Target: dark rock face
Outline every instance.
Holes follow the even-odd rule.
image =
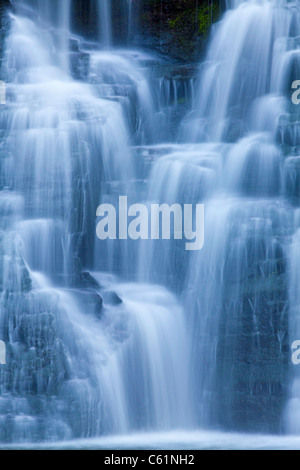
[[[219,329],[217,356],[216,387],[217,391],[215,407],[217,420],[227,428],[253,432],[270,432],[277,433],[281,431],[281,418],[286,398],[290,358],[289,351],[289,328],[288,283],[284,248],[280,242],[274,240],[273,254],[267,253],[268,243],[264,231],[258,236],[250,231],[243,247],[243,261],[238,268],[236,260],[240,254],[236,250],[234,236],[229,243],[224,277],[226,281],[223,294],[223,304]]]
[[[70,67],[72,75],[75,79],[79,79],[83,80],[87,78],[89,73],[90,58],[89,54],[82,52],[72,52],[70,55]]]
[[[92,288],[96,289],[99,288],[99,284],[97,282],[91,275],[89,272],[82,272],[78,273],[75,273],[72,280],[72,286],[78,288],[85,288],[87,289]]]
[[[290,157],[285,160],[284,166],[284,170],[285,188],[286,196],[290,199],[292,203],[299,205],[300,199],[300,157],[299,156],[295,157]]]
[[[172,59],[182,63],[199,62],[205,51],[210,30],[212,23],[218,19],[220,14],[220,2],[209,2],[201,0],[183,0],[179,1],[169,0],[145,0],[141,2],[136,2],[135,10],[137,29],[129,33],[130,40],[134,43],[143,47],[148,47]]]
[[[16,435],[21,440],[41,438],[45,440],[50,426],[56,427],[55,433],[58,438],[65,438],[69,431],[62,423],[55,423],[56,409],[64,403],[58,404],[58,396],[61,385],[69,378],[68,363],[63,342],[60,334],[62,330],[61,319],[64,315],[58,304],[58,300],[55,295],[46,296],[37,292],[32,291],[30,276],[20,256],[12,250],[10,261],[9,276],[9,282],[1,283],[1,308],[2,312],[0,328],[0,337],[6,342],[6,367],[0,367],[0,442],[12,442]],[[28,423],[22,422],[24,416],[28,416]]]
[[[0,61],[1,59],[0,65],[1,67],[4,48],[4,44],[6,36],[10,26],[10,22],[9,18],[7,14],[8,8],[10,4],[9,0],[1,0],[0,3]]]
[[[222,2],[209,2],[202,0],[130,0],[111,0],[112,6],[112,21],[113,43],[117,46],[132,46],[151,50],[168,57],[169,60],[184,63],[198,62],[202,58],[206,48],[211,26],[220,16]],[[96,0],[73,0],[72,27],[73,32],[92,40],[97,40],[98,17],[97,4]],[[10,4],[10,0],[1,0],[0,5],[1,28],[0,37],[0,52],[7,25],[7,18],[3,19],[3,12]],[[86,64],[85,58],[73,54],[72,61],[77,71],[79,61],[84,63],[80,65],[83,76]]]
[[[103,298],[104,296],[104,301],[106,304],[115,306],[117,305],[121,305],[123,302],[116,292],[112,291],[106,291],[108,292],[104,292]]]
[[[97,18],[96,1],[78,0],[74,0],[74,6],[75,10],[72,19],[72,28],[74,32],[81,34],[89,38],[94,39],[96,38],[97,24]]]
[[[262,231],[260,241],[250,229],[244,248],[243,266],[236,266],[235,235],[238,231],[238,220],[228,243],[224,277],[226,281],[222,295],[220,324],[218,334],[217,363],[214,385],[214,421],[222,424],[224,428],[262,432],[279,432],[281,428],[281,417],[287,393],[286,386],[289,367],[288,283],[284,250],[278,233],[273,234],[273,251],[266,253],[266,247],[271,242]],[[26,395],[28,401],[17,410],[22,416],[26,413],[38,417],[42,413],[45,417],[42,433],[37,424],[35,432],[46,438],[47,412],[51,415],[51,406],[55,408],[55,401],[68,390],[71,405],[65,410],[67,421],[72,423],[80,400],[68,382],[69,374],[66,354],[60,332],[65,328],[58,321],[62,315],[55,299],[43,299],[32,295],[29,273],[20,261],[21,283],[19,287],[12,285],[6,294],[4,323],[0,327],[7,334],[2,338],[8,342],[9,367],[0,378],[3,396],[0,400],[0,440],[9,441],[15,432],[13,422],[7,413],[13,406],[11,394]],[[199,62],[206,44],[211,22],[217,20],[219,9],[199,0],[133,0],[130,18],[127,1],[112,0],[114,41],[117,46],[126,44],[152,49],[174,62]],[[88,234],[94,234],[94,228],[82,226],[84,203],[77,200],[78,209],[73,225],[75,252],[81,260],[74,268],[70,283],[76,290],[78,299],[85,307],[85,311],[101,319],[106,305],[118,306],[123,302],[115,292],[103,292],[95,279],[87,272],[82,272],[82,266],[92,265],[86,254],[92,251],[93,241]],[[164,88],[178,90],[177,99],[183,106],[191,99],[185,90],[197,72],[195,66],[160,64],[153,66],[153,79],[163,79]],[[73,31],[95,40],[97,25],[96,2],[76,0]],[[137,128],[137,96],[132,83],[120,75],[116,84],[107,70],[103,81],[111,82],[114,89],[114,99],[126,98],[125,110],[131,129]],[[298,205],[300,198],[300,156],[285,160],[285,189],[288,197]],[[71,72],[77,79],[86,79],[89,71],[89,55],[81,51],[73,38],[70,49]],[[291,147],[300,145],[298,125],[289,123],[278,128],[278,143]],[[9,2],[3,0],[0,4],[0,58],[9,22],[6,12]],[[248,167],[243,185],[252,195],[257,192],[255,167]],[[74,172],[74,200],[86,184],[77,168]],[[160,97],[164,107],[174,104],[175,96],[168,93]],[[62,427],[56,430],[57,439],[67,437],[69,432]],[[93,220],[97,199],[87,206],[91,208],[88,217]],[[81,436],[81,430],[74,421],[72,430],[74,435]],[[180,261],[177,273],[183,275],[184,269]],[[40,400],[39,394],[49,395],[49,400]],[[115,336],[122,337],[123,324]],[[155,157],[148,153],[146,157],[150,163]],[[279,182],[279,168],[273,179]],[[3,282],[0,278],[0,294]],[[16,382],[24,388],[15,387]],[[24,376],[20,381],[21,369]],[[179,254],[174,259],[182,259]],[[38,368],[32,368],[37,362]]]

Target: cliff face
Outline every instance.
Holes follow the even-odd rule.
[[[9,18],[7,14],[7,9],[10,5],[10,4],[9,0],[0,0],[0,60],[2,60],[4,47],[4,43],[6,36],[7,32],[9,29]]]
[[[199,62],[203,56],[212,24],[219,19],[222,8],[222,0],[112,0],[112,22],[113,38],[115,46],[121,46],[125,45],[153,50],[164,56],[167,56],[169,60],[184,63]],[[75,12],[72,16],[72,28],[75,33],[83,35],[92,40],[96,38],[98,16],[97,11],[97,2],[92,0],[73,0]],[[10,0],[0,0],[0,14],[3,19],[3,10],[10,4]],[[5,30],[2,19],[1,30]]]
[[[115,45],[126,45],[154,50],[174,61],[185,63],[192,62],[199,62],[204,52],[212,23],[219,18],[221,9],[219,0],[170,0],[112,0],[112,22],[113,36]],[[96,2],[89,2],[82,0],[75,0],[75,11],[73,26],[74,31],[93,39],[96,33],[97,21]]]
[[[137,27],[136,31],[131,31],[131,40],[137,44],[140,44],[145,47],[149,47],[168,57],[172,60],[176,60],[183,63],[190,62],[199,62],[201,59],[205,50],[210,31],[211,25],[220,17],[220,1],[206,0],[144,0],[140,2],[136,2],[136,23]]]

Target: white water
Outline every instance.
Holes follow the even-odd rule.
[[[3,186],[8,190],[3,195],[3,214],[8,213],[8,221],[3,228],[5,237],[2,280],[3,284],[1,323],[11,347],[9,360],[16,364],[11,378],[2,376],[3,406],[15,406],[10,426],[6,414],[2,415],[1,441],[51,440],[93,436],[111,432],[127,433],[133,430],[168,429],[193,426],[194,416],[191,405],[188,364],[190,352],[183,310],[174,296],[163,287],[121,283],[111,278],[104,292],[105,277],[93,273],[101,286],[101,295],[120,295],[121,305],[106,305],[99,320],[93,314],[99,303],[100,287],[80,288],[72,285],[80,264],[93,262],[96,206],[131,185],[134,194],[134,172],[129,144],[130,132],[125,117],[128,113],[135,113],[136,139],[146,139],[149,132],[153,132],[154,113],[147,81],[132,62],[115,54],[95,53],[91,56],[91,74],[94,85],[73,80],[67,71],[67,49],[60,49],[69,42],[70,3],[65,9],[63,23],[57,20],[57,5],[17,2],[19,14],[12,16],[12,28],[8,38],[6,60],[10,101],[1,115],[1,126],[6,132],[4,147],[7,156],[2,173]],[[126,273],[117,246],[104,262],[112,272],[115,262],[120,263],[120,272]],[[44,23],[40,24],[23,15],[23,6],[33,8]],[[37,391],[42,397],[40,406],[50,412],[37,412],[38,403],[30,398]],[[109,13],[108,2],[101,6],[102,25],[106,23]],[[106,48],[110,42],[108,29],[100,32]],[[10,214],[9,198],[15,201],[16,218]],[[58,27],[58,44],[52,37],[52,26]],[[136,106],[126,97],[127,93],[136,94]],[[123,262],[128,264],[129,256],[124,251]],[[20,398],[11,398],[11,392],[18,394]],[[99,264],[99,253],[96,249],[95,258]],[[120,86],[119,76],[127,82]],[[59,60],[54,52],[57,48],[60,52]],[[76,421],[72,418],[76,408]]]
[[[1,449],[27,450],[25,449],[44,450],[113,450],[117,449],[122,450],[172,450],[176,451],[183,450],[283,450],[300,450],[300,442],[299,437],[290,437],[263,435],[224,433],[210,432],[206,430],[193,432],[187,432],[179,430],[168,433],[142,433],[126,435],[109,436],[97,439],[79,440],[45,444],[25,446],[27,445],[0,446]]]

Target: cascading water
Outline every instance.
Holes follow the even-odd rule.
[[[290,86],[297,78],[299,9],[285,3],[279,6],[272,2],[239,2],[233,10],[229,10],[213,35],[206,62],[202,66],[198,96],[193,109],[181,123],[181,140],[190,143],[174,146],[171,150],[161,148],[162,156],[153,167],[148,189],[148,197],[155,202],[182,203],[206,202],[206,242],[203,250],[195,255],[185,254],[181,242],[173,241],[163,247],[161,241],[153,241],[151,250],[146,244],[141,257],[141,273],[147,273],[147,280],[158,279],[181,294],[189,322],[192,351],[193,389],[196,393],[197,422],[202,425],[263,432],[276,432],[286,430],[286,422],[296,418],[292,411],[286,421],[285,406],[288,399],[288,390],[290,363],[290,330],[292,306],[296,298],[296,280],[291,295],[288,285],[293,268],[289,268],[289,242],[294,230],[293,214],[298,185],[295,173],[297,162],[297,110],[290,100]],[[292,399],[295,404],[298,389],[295,384]]]
[[[1,128],[4,132],[3,151],[5,158],[1,167],[1,221],[3,237],[1,271],[1,335],[6,340],[9,371],[1,369],[1,442],[46,441],[127,432],[137,429],[168,429],[180,426],[190,426],[193,421],[187,367],[189,348],[183,311],[173,295],[160,287],[131,284],[120,285],[113,279],[95,273],[93,278],[82,270],[82,265],[93,267],[96,207],[100,201],[113,200],[114,194],[134,192],[136,178],[130,148],[130,132],[135,134],[136,142],[147,140],[153,131],[154,109],[146,79],[132,62],[116,55],[96,52],[90,55],[90,84],[74,80],[68,74],[68,47],[61,50],[62,45],[79,39],[71,39],[68,27],[71,3],[66,7],[64,24],[58,21],[59,9],[55,3],[17,1],[9,36],[5,59],[8,102],[1,116]],[[113,271],[115,260],[119,259],[119,274],[126,276],[126,268],[118,257],[122,247],[112,247],[112,255],[102,261],[96,248],[95,265]],[[34,23],[26,13],[32,10],[38,14]],[[105,24],[110,11],[105,1],[105,17],[100,25]],[[124,250],[124,263],[128,264],[129,257]],[[110,35],[104,31],[106,45]],[[72,60],[81,60],[80,52]]]
[[[0,212],[0,337],[7,345],[7,366],[0,366],[0,443],[14,443],[50,441],[147,431],[193,430],[197,428],[261,432],[299,431],[297,406],[300,395],[298,374],[290,375],[290,342],[298,329],[299,185],[299,113],[290,100],[290,87],[298,72],[300,6],[287,2],[257,1],[233,2],[214,32],[206,61],[201,68],[197,95],[194,88],[199,77],[156,76],[158,59],[139,52],[113,50],[111,1],[98,1],[98,41],[92,46],[70,32],[74,1],[15,0],[2,71],[7,87],[7,104],[1,109]],[[205,246],[199,253],[185,251],[183,240],[103,241],[96,240],[96,207],[101,203],[117,203],[119,195],[127,195],[130,203],[205,204]]]
[[[13,2],[16,7],[17,12],[28,9],[32,10],[37,14],[39,19],[49,25],[56,26],[58,34],[56,39],[57,41],[57,46],[56,50],[60,59],[55,63],[62,65],[65,69],[68,65],[67,56],[68,56],[69,44],[69,35],[71,12],[71,0],[66,0],[62,3],[58,0],[25,0],[21,2],[17,1]]]
[[[100,38],[102,43],[105,48],[109,48],[110,47],[112,42],[111,19],[111,5],[110,0],[98,0],[99,18],[99,22]]]

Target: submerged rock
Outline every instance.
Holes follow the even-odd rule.
[[[89,272],[81,272],[79,273],[74,275],[72,279],[72,285],[73,287],[82,288],[98,288],[100,287],[98,283],[92,276]]]
[[[119,305],[123,303],[122,299],[120,298],[116,292],[112,291],[107,291],[103,293],[103,299],[105,304],[111,305],[116,306],[114,305]]]

